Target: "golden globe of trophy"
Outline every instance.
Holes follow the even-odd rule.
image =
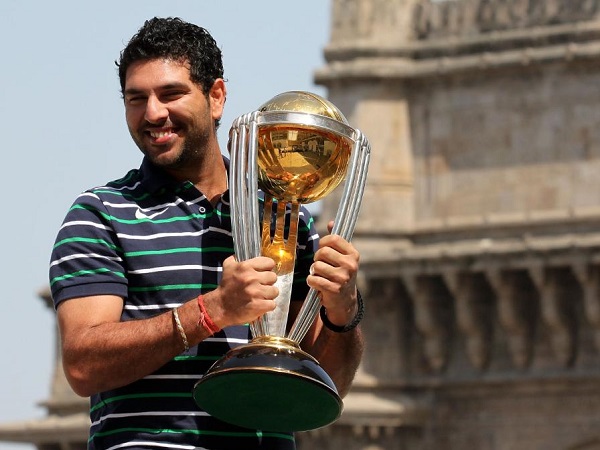
[[[232,349],[212,366],[194,386],[193,397],[198,405],[214,417],[236,425],[253,429],[288,432],[316,429],[332,423],[340,416],[343,405],[334,383],[315,358],[301,349],[299,345],[317,316],[321,304],[314,288],[310,290],[291,328],[286,330],[296,254],[296,246],[300,205],[320,200],[345,180],[344,188],[332,232],[350,241],[354,230],[364,190],[370,153],[370,143],[359,130],[352,128],[337,107],[323,98],[309,92],[291,91],[275,96],[256,111],[237,118],[230,129],[230,192],[232,231],[236,258],[240,261],[263,255],[275,260],[279,295],[276,300],[276,308],[250,324],[253,339],[249,343]],[[259,209],[259,188],[264,194],[264,207],[261,227]],[[289,227],[284,223],[289,214]]]

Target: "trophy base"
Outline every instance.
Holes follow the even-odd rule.
[[[193,398],[200,407],[214,417],[235,425],[252,429],[285,432],[305,431],[320,428],[333,422],[340,416],[343,403],[332,380],[313,357],[299,348],[293,341],[287,339],[262,336],[253,340],[248,344],[235,348],[214,364],[193,389]]]

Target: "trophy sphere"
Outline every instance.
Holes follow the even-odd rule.
[[[344,127],[348,127],[348,121],[337,107],[327,100],[315,94],[301,91],[290,91],[279,94],[263,104],[258,110],[265,118],[258,128],[258,182],[261,189],[278,200],[288,202],[308,203],[322,199],[340,184],[346,173],[353,144],[351,137],[338,132],[337,127],[330,125],[338,123]],[[296,121],[279,120],[287,113],[294,114]],[[272,121],[268,117],[276,117]]]
[[[348,121],[339,109],[332,103],[326,99],[310,92],[302,91],[288,91],[277,95],[259,107],[258,110],[262,112],[275,111],[299,112],[327,117],[339,121],[348,126]]]

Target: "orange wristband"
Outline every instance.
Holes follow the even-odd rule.
[[[213,321],[210,317],[205,308],[203,296],[199,295],[197,299],[198,304],[200,311],[200,317],[198,325],[206,329],[212,335],[220,331],[220,329]]]

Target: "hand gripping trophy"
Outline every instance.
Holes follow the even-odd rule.
[[[196,404],[215,417],[242,427],[275,431],[301,431],[319,428],[335,421],[342,412],[342,401],[332,380],[313,357],[301,349],[299,345],[317,316],[320,306],[317,291],[310,290],[293,325],[286,331],[295,260],[299,210],[301,205],[322,199],[346,179],[332,232],[350,241],[354,230],[364,190],[370,154],[370,144],[361,132],[351,127],[338,108],[324,98],[308,92],[290,91],[275,96],[256,111],[237,118],[230,129],[230,194],[232,229],[236,258],[241,261],[261,255],[270,257],[275,261],[279,292],[275,309],[250,324],[253,339],[247,344],[233,349],[215,363],[194,387],[193,394]],[[264,206],[261,235],[258,189],[264,193]],[[285,234],[286,213],[290,215],[288,230]]]

